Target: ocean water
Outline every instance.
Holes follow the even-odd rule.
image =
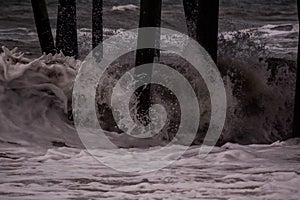
[[[110,169],[96,161],[84,150],[65,147],[45,150],[33,148],[1,148],[1,184],[0,191],[1,199],[91,199],[209,199],[272,199],[279,200],[284,199],[297,200],[299,196],[299,186],[300,179],[299,172],[300,168],[299,161],[299,141],[291,141],[268,145],[262,145],[242,146],[234,144],[227,144],[221,148],[217,148],[204,159],[197,157],[198,147],[193,147],[188,150],[185,155],[173,164],[165,168],[150,174],[120,173]],[[173,147],[174,150],[181,147]],[[172,156],[171,152],[168,156]]]
[[[203,159],[198,155],[205,125],[205,121],[194,146],[189,148],[179,159],[163,169],[150,173],[142,173],[138,169],[131,173],[124,173],[113,170],[94,159],[84,147],[76,131],[70,116],[73,83],[82,61],[91,49],[91,1],[82,0],[78,1],[78,31],[80,59],[67,58],[62,55],[40,57],[40,51],[31,11],[30,1],[0,1],[0,46],[6,46],[1,51],[0,62],[0,199],[163,199],[299,199],[300,169],[300,139],[290,139],[292,127],[298,31],[298,26],[295,0],[254,1],[244,0],[225,0],[221,2],[220,13],[219,58],[218,64],[226,89],[228,101],[228,108],[225,126],[217,147]],[[104,1],[104,16],[105,38],[137,27],[138,17],[138,1],[134,0],[116,1]],[[162,26],[186,33],[183,9],[180,1],[165,0],[163,7],[163,17]],[[132,147],[131,152],[148,152],[159,147],[135,146],[137,142],[126,140],[122,134],[113,133],[122,147]],[[186,64],[167,53],[162,55],[162,62],[173,66],[178,69]],[[48,0],[48,9],[52,27],[55,35],[56,0]],[[99,155],[116,164],[120,164],[114,156],[118,156],[118,151],[102,150]],[[172,145],[168,153],[164,155],[162,161],[172,160],[176,151],[185,147],[178,145]],[[160,165],[160,157],[156,156],[155,160],[144,165]],[[204,121],[209,118],[209,113],[203,112],[201,116]],[[192,75],[187,75],[190,80],[197,79]],[[198,92],[204,89],[199,85]],[[20,48],[13,51],[14,46]]]
[[[275,24],[296,23],[297,19],[296,4],[296,0],[265,0],[261,1],[239,0],[222,0],[220,8],[220,32],[238,30],[253,27],[257,27],[269,24]],[[13,0],[11,1],[1,1],[0,10],[0,28],[1,32],[0,39],[0,44],[8,47],[11,49],[16,46],[22,46],[22,50],[36,56],[40,53],[38,41],[35,35],[34,23],[31,5],[29,0]],[[138,24],[139,13],[139,9],[132,9],[124,11],[113,10],[113,6],[116,6],[132,4],[138,6],[139,1],[135,0],[116,0],[112,1],[104,1],[104,27],[110,29],[130,29],[137,28]],[[180,0],[163,0],[162,19],[162,26],[171,29],[186,33],[186,28],[182,4]],[[78,28],[91,29],[91,11],[92,7],[91,0],[81,0],[77,2]],[[48,10],[52,28],[55,29],[56,25],[57,5],[57,0],[48,0]],[[82,58],[87,55],[87,52],[82,52]],[[22,31],[19,32],[19,28],[27,28]],[[17,35],[23,36],[21,40]],[[87,49],[91,50],[90,45]]]

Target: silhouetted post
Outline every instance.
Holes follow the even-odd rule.
[[[139,26],[140,28],[147,27],[160,27],[161,23],[161,14],[162,0],[141,0],[140,7],[140,13]],[[149,123],[149,119],[150,95],[150,85],[143,85],[145,86],[141,92],[138,97],[138,103],[137,108],[138,106],[139,121],[145,125]],[[140,49],[142,50],[137,50],[136,55],[136,66],[139,66],[145,64],[153,63],[159,59],[159,50],[155,49]],[[160,40],[160,32],[156,32],[155,30],[153,34],[146,33],[148,34],[143,33],[139,30],[138,41],[138,46],[142,45],[146,39],[148,44],[154,44],[151,46],[157,46]],[[152,67],[149,67],[148,69],[141,71],[137,69],[135,72],[136,77],[138,82],[141,83],[151,82],[152,71]]]
[[[295,103],[294,115],[293,128],[293,136],[296,137],[300,137],[300,51],[300,38],[299,36],[298,43],[298,50],[297,67],[297,75],[296,86]],[[300,19],[300,1],[298,0],[297,0],[298,14],[298,19]],[[300,31],[300,26],[299,28],[299,33]]]
[[[53,37],[51,30],[50,23],[48,15],[47,6],[45,0],[31,0],[31,2],[33,10],[35,22],[38,35],[41,48],[43,54],[44,53],[48,54],[50,53],[54,54],[55,52],[54,42]]]
[[[184,0],[183,2],[188,29],[190,36],[199,42],[206,50],[211,56],[214,61],[217,62],[217,53],[218,31],[219,5],[219,0]]]
[[[193,38],[193,39],[197,41],[197,30],[198,16],[199,8],[198,10],[199,4],[199,0],[183,0],[184,9],[186,21],[188,32],[189,36]]]
[[[58,9],[57,26],[56,43],[56,47],[58,51],[62,51],[66,56],[74,56],[78,59],[78,53],[77,32],[77,28],[76,7],[76,0],[59,0]]]
[[[103,7],[103,0],[93,0],[92,19],[92,44],[93,48],[97,47],[103,40]]]

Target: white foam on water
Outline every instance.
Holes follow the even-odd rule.
[[[125,5],[113,6],[111,10],[114,11],[123,11],[130,10],[134,11],[138,9],[139,7],[135,5],[131,4],[127,4],[129,5]]]
[[[248,38],[252,43],[256,43],[258,45],[265,45],[262,47],[273,53],[280,54],[297,53],[297,46],[298,38],[294,36],[298,34],[299,27],[298,23],[293,24],[287,24],[273,25],[271,24],[260,27],[245,29],[235,31],[220,33],[218,37],[223,37],[227,40],[235,40],[235,36],[238,34],[248,34]]]
[[[57,199],[70,199],[74,198],[83,199],[187,199],[297,199],[300,194],[299,190],[300,176],[300,145],[299,140],[290,140],[294,144],[242,146],[235,144],[227,144],[220,148],[216,148],[203,160],[197,154],[199,147],[192,147],[177,161],[171,165],[156,172],[147,174],[120,173],[111,169],[96,161],[85,150],[65,148],[50,149],[45,152],[32,152],[32,149],[16,148],[1,148],[1,166],[0,195],[7,199],[49,199],[49,197]],[[117,162],[110,152],[108,159],[113,162]],[[132,151],[147,151],[147,149],[132,149]],[[172,157],[172,151],[164,157]],[[173,146],[173,151],[181,146]],[[105,150],[102,155],[106,156]]]

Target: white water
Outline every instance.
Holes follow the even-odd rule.
[[[42,200],[51,199],[166,199],[174,200],[189,199],[247,199],[298,200],[300,195],[299,187],[300,179],[300,142],[294,139],[288,142],[276,143],[272,145],[262,145],[242,146],[229,143],[220,148],[216,148],[204,159],[200,159],[197,155],[199,147],[191,147],[179,160],[164,169],[148,174],[123,174],[110,169],[93,159],[85,150],[66,148],[50,149],[46,150],[34,148],[1,148],[0,185],[0,198],[4,200],[9,199],[15,200],[20,199]],[[173,156],[172,152],[164,158]],[[181,147],[173,146],[174,150]]]
[[[139,7],[135,5],[131,4],[129,4],[127,5],[113,6],[111,10],[114,11],[122,11],[131,10],[135,10],[139,9]]]
[[[7,51],[0,56],[0,189],[0,199],[39,199],[173,199],[299,199],[300,169],[300,142],[296,138],[285,142],[277,142],[271,145],[255,145],[245,146],[228,143],[221,147],[217,148],[204,159],[200,159],[197,155],[200,147],[192,147],[177,161],[164,169],[148,174],[125,174],[114,171],[98,162],[84,150],[72,124],[67,118],[68,105],[71,97],[72,84],[80,62],[60,55],[53,57],[45,56],[38,59],[29,59],[17,53]],[[228,69],[235,68],[236,72],[243,73],[250,82],[247,86],[247,95],[259,96],[258,105],[265,109],[260,112],[248,115],[233,112],[236,107],[241,108],[249,99],[238,99],[233,93],[234,87],[239,84],[232,81],[230,77],[226,76],[228,94],[230,103],[227,128],[224,132],[224,140],[232,140],[236,137],[237,141],[253,143],[274,141],[283,139],[289,132],[289,119],[292,109],[294,76],[293,71],[288,70],[291,66],[283,66],[276,75],[277,79],[269,85],[266,80],[270,72],[266,71],[264,66],[256,65],[253,55],[247,54],[245,49],[239,53],[246,55],[245,61],[252,60],[248,65],[238,65],[232,62]],[[295,54],[295,48],[284,48],[284,44],[297,41],[287,36],[294,33],[297,27],[293,27],[290,31],[284,31],[273,30],[274,26],[266,26],[259,29],[245,30],[252,32],[251,41],[268,41],[264,49],[281,54]],[[81,30],[81,41],[90,40],[90,31]],[[173,157],[172,151],[183,147],[177,146],[171,146],[169,154],[164,156],[162,160],[167,160]],[[112,155],[116,152],[102,151],[103,156]],[[112,156],[106,158],[111,162],[119,162]],[[272,38],[279,40],[284,42],[276,45]],[[0,30],[0,36],[6,37],[7,33]],[[132,151],[149,151],[146,149],[132,149]],[[254,55],[260,54],[254,46]],[[270,98],[275,94],[279,94],[277,98]],[[228,33],[226,37],[233,35],[237,33]],[[121,141],[129,146],[129,141]],[[28,37],[27,43],[31,41],[32,37]],[[285,81],[277,82],[282,77]],[[235,36],[226,40],[234,40]],[[275,133],[271,131],[276,126]],[[69,146],[58,148],[54,146]]]

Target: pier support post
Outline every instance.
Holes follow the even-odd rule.
[[[103,0],[93,0],[92,17],[92,44],[93,48],[97,47],[99,44],[103,42]]]
[[[142,83],[151,82],[152,71],[152,67],[149,67],[149,69],[141,71],[136,69],[135,73],[139,86],[141,83],[145,86],[138,95],[137,113],[139,122],[146,126],[150,122],[149,118],[150,98],[150,85],[144,84]],[[148,27],[160,27],[161,23],[161,16],[162,0],[141,0],[140,11],[139,28]],[[136,66],[139,66],[145,64],[153,63],[158,61],[160,52],[158,49],[140,49],[142,50],[137,50],[136,55]],[[154,44],[151,46],[159,46],[158,44],[160,40],[160,31],[152,34],[144,34],[140,31],[138,34],[138,46],[145,42],[143,41],[147,39],[147,43]]]
[[[300,37],[298,40],[298,51],[297,64],[297,68],[296,73],[297,71],[296,78],[297,76],[296,85],[295,102],[294,116],[293,125],[293,136],[296,137],[300,137]],[[298,0],[297,1],[298,19],[300,19],[300,1]],[[300,26],[299,28],[299,34],[300,32]]]
[[[58,9],[57,26],[56,43],[56,47],[58,51],[62,51],[66,56],[73,56],[78,59],[78,53],[77,32],[77,27],[76,6],[76,0],[59,0]]]
[[[217,53],[218,31],[219,9],[219,0],[183,0],[184,9],[188,28],[189,35],[193,38],[206,49],[206,50],[211,56],[214,61],[217,62]]]
[[[50,23],[48,15],[47,6],[45,0],[31,0],[31,2],[33,10],[35,22],[38,35],[41,48],[43,54],[44,53],[48,54],[50,53],[54,54],[55,52],[54,42],[53,37],[51,30]]]

